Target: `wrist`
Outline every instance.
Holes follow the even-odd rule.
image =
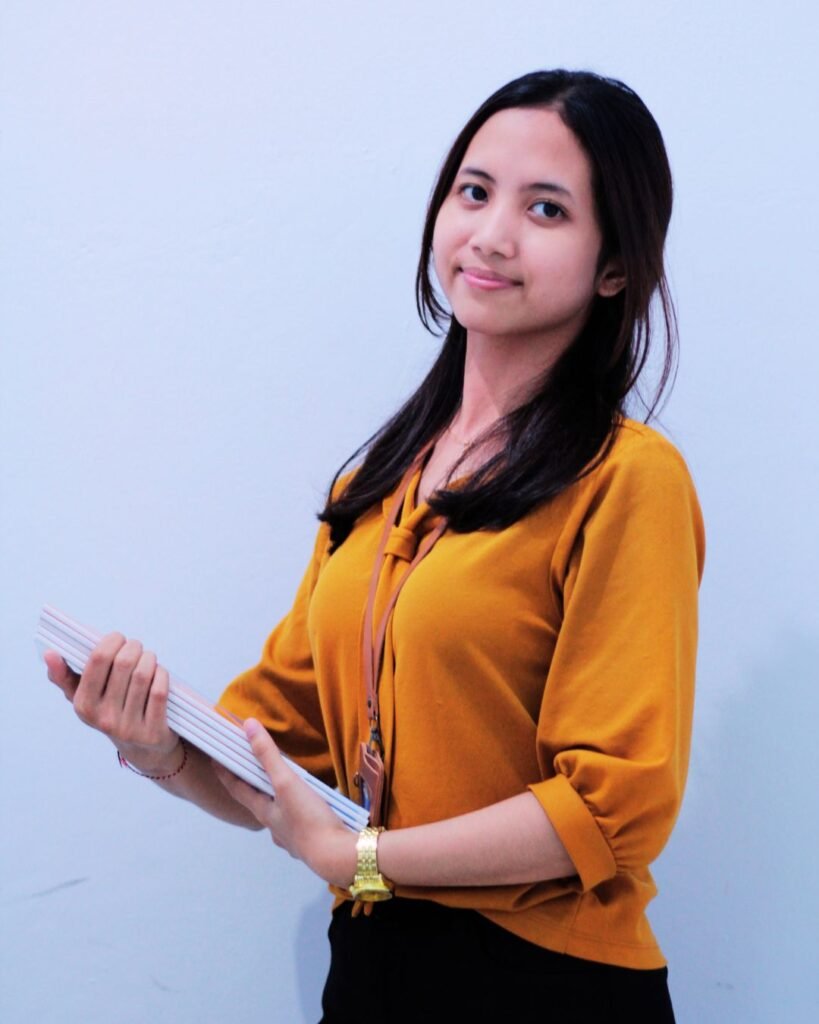
[[[355,875],[357,857],[356,850],[357,834],[344,827],[328,832],[318,840],[315,854],[304,858],[307,866],[328,883],[343,889],[348,889]]]
[[[393,892],[394,884],[382,875],[378,861],[378,837],[384,832],[384,828],[365,827],[358,835],[356,843],[356,867],[353,882],[348,891],[354,899],[367,903],[391,899]]]
[[[175,744],[168,750],[158,752],[148,751],[144,748],[134,748],[127,744],[117,745],[117,752],[120,765],[142,776],[156,781],[172,777],[180,773],[187,764],[188,756],[188,747],[181,738],[177,736]]]

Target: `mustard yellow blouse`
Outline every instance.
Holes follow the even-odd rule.
[[[549,949],[616,965],[651,969],[665,963],[643,911],[657,891],[648,867],[666,843],[680,806],[689,758],[697,636],[697,595],[704,557],[704,530],[697,497],[684,460],[670,442],[644,424],[626,419],[605,462],[559,496],[504,530],[444,534],[411,575],[398,599],[387,632],[379,692],[390,802],[386,826],[398,828],[450,818],[530,789],[540,802],[577,868],[577,876],[542,883],[493,887],[397,888],[397,895],[476,909],[500,926]],[[309,770],[355,798],[359,743],[368,733],[362,698],[361,631],[368,586],[389,498],[362,517],[338,551],[328,557],[329,531],[323,524],[292,609],[267,639],[260,662],[229,685],[220,703],[240,717],[255,716],[267,726],[283,750]],[[375,621],[430,523],[429,506],[414,503],[419,473],[411,483],[379,583]]]

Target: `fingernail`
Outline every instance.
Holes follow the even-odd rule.
[[[252,718],[250,718],[244,721],[244,728],[248,738],[252,738],[260,732],[262,728],[259,722]]]

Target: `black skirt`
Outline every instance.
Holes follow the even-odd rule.
[[[331,963],[322,1001],[322,1024],[383,1024],[491,1021],[518,1024],[633,1024],[673,1024],[674,1016],[667,984],[667,968],[640,970],[612,966],[549,951],[509,933],[474,911],[448,908],[428,901],[394,899],[374,905],[372,915],[351,917],[351,902],[335,910],[330,927]]]

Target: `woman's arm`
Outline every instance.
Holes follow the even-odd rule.
[[[410,886],[474,886],[524,883],[575,875],[574,865],[535,796],[529,791],[477,811],[431,824],[383,832],[378,842],[378,867],[391,882]],[[321,800],[290,770],[268,733],[252,718],[244,724],[254,752],[269,774],[276,796],[274,800],[254,789],[220,767],[216,772],[234,799],[245,806],[271,834],[274,843],[302,861],[327,882],[346,888],[352,883],[356,865],[356,835],[345,828]]]
[[[247,728],[255,752],[270,774],[278,798],[274,801],[241,782],[192,745],[183,750],[179,737],[166,725],[168,676],[151,652],[145,652],[137,641],[128,641],[119,633],[108,634],[90,657],[84,674],[78,677],[54,651],[45,654],[49,677],[63,692],[82,721],[107,735],[133,768],[147,776],[169,776],[152,780],[166,791],[187,800],[226,822],[254,829],[269,828],[275,842],[305,862],[325,880],[346,887],[352,883],[356,862],[356,835],[343,826],[322,800],[290,770],[267,732],[252,719]],[[379,862],[384,875],[400,885],[486,885],[533,881],[574,874],[574,867],[536,798],[528,791],[490,807],[446,821],[384,833],[379,842]]]
[[[45,654],[49,678],[64,692],[81,721],[107,735],[133,768],[146,776],[170,776],[155,782],[163,789],[196,804],[213,815],[230,823],[254,829],[262,828],[245,807],[232,799],[215,775],[211,759],[191,745],[184,749],[179,737],[167,726],[166,713],[169,681],[167,672],[157,664],[154,654],[144,651],[139,641],[127,640],[121,634],[113,633],[106,636],[91,654],[83,675],[78,677],[54,651]]]
[[[154,780],[162,789],[194,803],[215,816],[230,823],[254,829],[262,828],[256,818],[241,804],[232,799],[215,775],[213,760],[192,746],[187,746],[187,761],[179,772],[185,752],[178,736],[166,724],[169,678],[152,653],[144,650],[139,642],[112,632],[94,650],[81,677],[72,671],[54,650],[45,653],[48,676],[64,693],[82,722],[106,734],[131,766],[146,776],[170,776]],[[329,527],[322,523],[317,532],[313,552],[292,607],[269,636],[260,664],[238,676],[220,698],[220,706],[242,718],[252,714],[274,720],[288,737],[290,755],[313,774],[330,782],[334,776],[319,708],[306,625],[309,601],[329,538]]]
[[[386,877],[399,884],[417,886],[472,886],[528,883],[575,875],[575,868],[565,848],[535,796],[527,791],[506,800],[467,814],[430,824],[386,832],[379,838],[378,859],[380,869]]]

